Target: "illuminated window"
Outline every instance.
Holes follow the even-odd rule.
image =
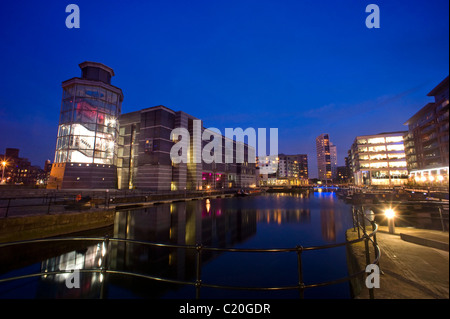
[[[373,146],[368,148],[368,151],[371,152],[381,152],[386,151],[386,147],[384,145],[382,146]]]
[[[391,153],[393,154],[388,154],[388,158],[391,159],[400,159],[405,158],[405,153]]]
[[[396,136],[392,137],[386,137],[386,143],[394,143],[401,142],[403,141],[403,137],[401,136]]]
[[[387,159],[387,158],[386,154],[379,154],[375,155],[371,155],[370,158],[372,160],[378,160]]]
[[[401,161],[397,162],[390,162],[390,166],[393,167],[406,167],[407,163],[406,165],[406,161]]]
[[[388,151],[399,151],[404,150],[404,145],[402,144],[398,144],[400,145],[388,145],[387,148]]]
[[[384,144],[385,142],[385,138],[383,137],[379,137],[381,138],[372,138],[368,139],[368,143],[371,144]]]
[[[384,168],[388,167],[388,163],[386,162],[378,162],[376,163],[370,163],[370,168]]]
[[[362,145],[367,144],[367,139],[359,139],[357,140],[357,144],[358,144]]]

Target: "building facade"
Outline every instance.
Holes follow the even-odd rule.
[[[143,189],[155,191],[172,191],[238,188],[254,186],[256,182],[255,149],[244,144],[244,161],[241,163],[236,160],[236,150],[239,144],[235,141],[231,141],[233,148],[233,163],[225,163],[227,138],[219,134],[214,135],[220,140],[221,159],[210,163],[203,161],[195,161],[208,143],[208,141],[202,138],[205,132],[211,135],[215,133],[204,128],[201,120],[181,111],[174,111],[162,105],[120,115],[120,126],[118,160],[118,188],[123,189]],[[187,155],[189,162],[175,163],[171,157],[171,150],[175,143],[182,143],[188,151]],[[171,134],[175,128],[185,129],[189,134],[189,140],[185,141]],[[248,157],[253,157],[252,162]],[[200,140],[200,144],[195,143]]]
[[[102,189],[117,188],[117,176],[116,163],[117,159],[118,119],[121,112],[121,106],[123,99],[122,90],[110,84],[114,73],[113,69],[100,63],[94,62],[84,62],[78,65],[82,72],[81,78],[75,77],[62,83],[63,93],[54,162],[49,177],[47,188],[58,189],[90,189],[97,188]]]
[[[408,173],[403,138],[406,132],[402,131],[400,132],[382,133],[374,135],[359,136],[355,138],[354,142],[351,148],[351,163],[354,179],[354,184],[360,186],[368,185],[369,186],[392,186],[405,184],[408,180]]]
[[[256,156],[256,166],[257,172],[256,170],[257,181],[256,185],[261,186],[273,186],[278,184],[278,179],[279,157],[274,155],[270,156]]]
[[[287,185],[292,185],[296,186],[308,184],[308,158],[306,154],[288,155],[283,154],[279,154],[278,157],[279,161],[278,166],[278,171],[277,178],[280,180],[286,180]]]
[[[2,165],[0,166],[2,177],[1,183],[11,185],[42,185],[45,181],[45,174],[44,170],[39,167],[35,165],[31,165],[31,162],[26,158],[19,157],[19,149],[15,148],[6,148],[5,154],[0,154],[0,160]]]
[[[332,179],[335,180],[336,180],[338,176],[338,172],[337,170],[338,166],[337,149],[336,145],[334,145],[331,141],[330,143],[330,157],[331,165]]]
[[[324,134],[319,135],[316,139],[317,162],[318,168],[318,179],[324,181],[332,181],[335,176],[336,178],[337,154],[336,148],[330,141],[329,134],[324,133]]]
[[[421,109],[404,123],[408,126],[408,131],[405,135],[405,144],[406,158],[411,181],[421,184],[448,184],[449,178],[449,105],[449,78],[447,77],[431,91],[427,95],[434,98],[434,102],[429,103]]]

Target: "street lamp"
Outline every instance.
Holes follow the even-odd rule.
[[[1,162],[2,166],[2,178],[0,182],[3,184],[4,182],[4,176],[5,168],[7,164],[7,162],[5,161],[3,161]]]
[[[385,210],[385,215],[388,219],[388,225],[390,235],[395,233],[395,217],[396,213],[395,212],[392,208],[389,208]]]

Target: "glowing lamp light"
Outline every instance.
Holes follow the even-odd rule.
[[[389,208],[385,210],[385,216],[389,219],[391,219],[395,217],[395,211],[391,208]]]
[[[427,180],[425,176],[422,176],[421,179],[422,182],[425,182]]]
[[[389,208],[385,210],[385,215],[388,219],[388,227],[390,235],[395,233],[395,225],[394,221],[395,215],[395,211],[391,208]]]
[[[445,178],[441,175],[438,175],[437,178],[439,181],[443,181],[444,179]]]
[[[430,175],[429,177],[429,181],[433,182],[435,178],[434,177]]]
[[[415,179],[416,182],[420,182],[421,180],[422,179],[418,176],[416,176]]]

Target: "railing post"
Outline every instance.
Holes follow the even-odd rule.
[[[304,299],[304,288],[305,286],[303,280],[302,257],[303,247],[301,246],[296,246],[297,251],[298,271],[298,283],[299,289],[300,299]]]
[[[445,231],[445,225],[443,220],[442,207],[438,207],[440,217],[442,229],[442,231]]]
[[[359,210],[357,207],[356,212],[356,224],[358,232],[358,237],[360,240],[361,236],[360,229],[359,214],[360,216],[359,211]]]
[[[50,212],[50,209],[52,200],[51,196],[48,202],[47,214],[51,213]]]
[[[8,217],[8,213],[10,205],[11,198],[8,198],[8,203],[6,209],[5,215],[4,218],[7,218]]]
[[[365,240],[364,238],[365,246],[366,264],[366,266],[370,264],[371,263],[370,260],[369,242],[369,236],[368,236],[365,231],[364,234]],[[369,295],[370,299],[374,299],[374,288],[368,288],[369,290]],[[366,276],[367,278],[367,273]]]
[[[105,253],[103,257],[103,248],[102,250],[102,254],[103,260],[101,272],[101,282],[100,299],[104,299],[106,294],[105,289],[106,291],[105,284],[107,279],[107,275],[109,251],[109,235],[105,236],[105,240],[103,243],[105,246]]]
[[[200,298],[201,278],[201,255],[203,246],[201,244],[197,244],[196,247],[196,280],[195,284],[196,290],[196,299],[198,299]]]
[[[352,215],[353,227],[353,231],[356,231],[355,214],[355,209],[353,205],[352,207]]]

